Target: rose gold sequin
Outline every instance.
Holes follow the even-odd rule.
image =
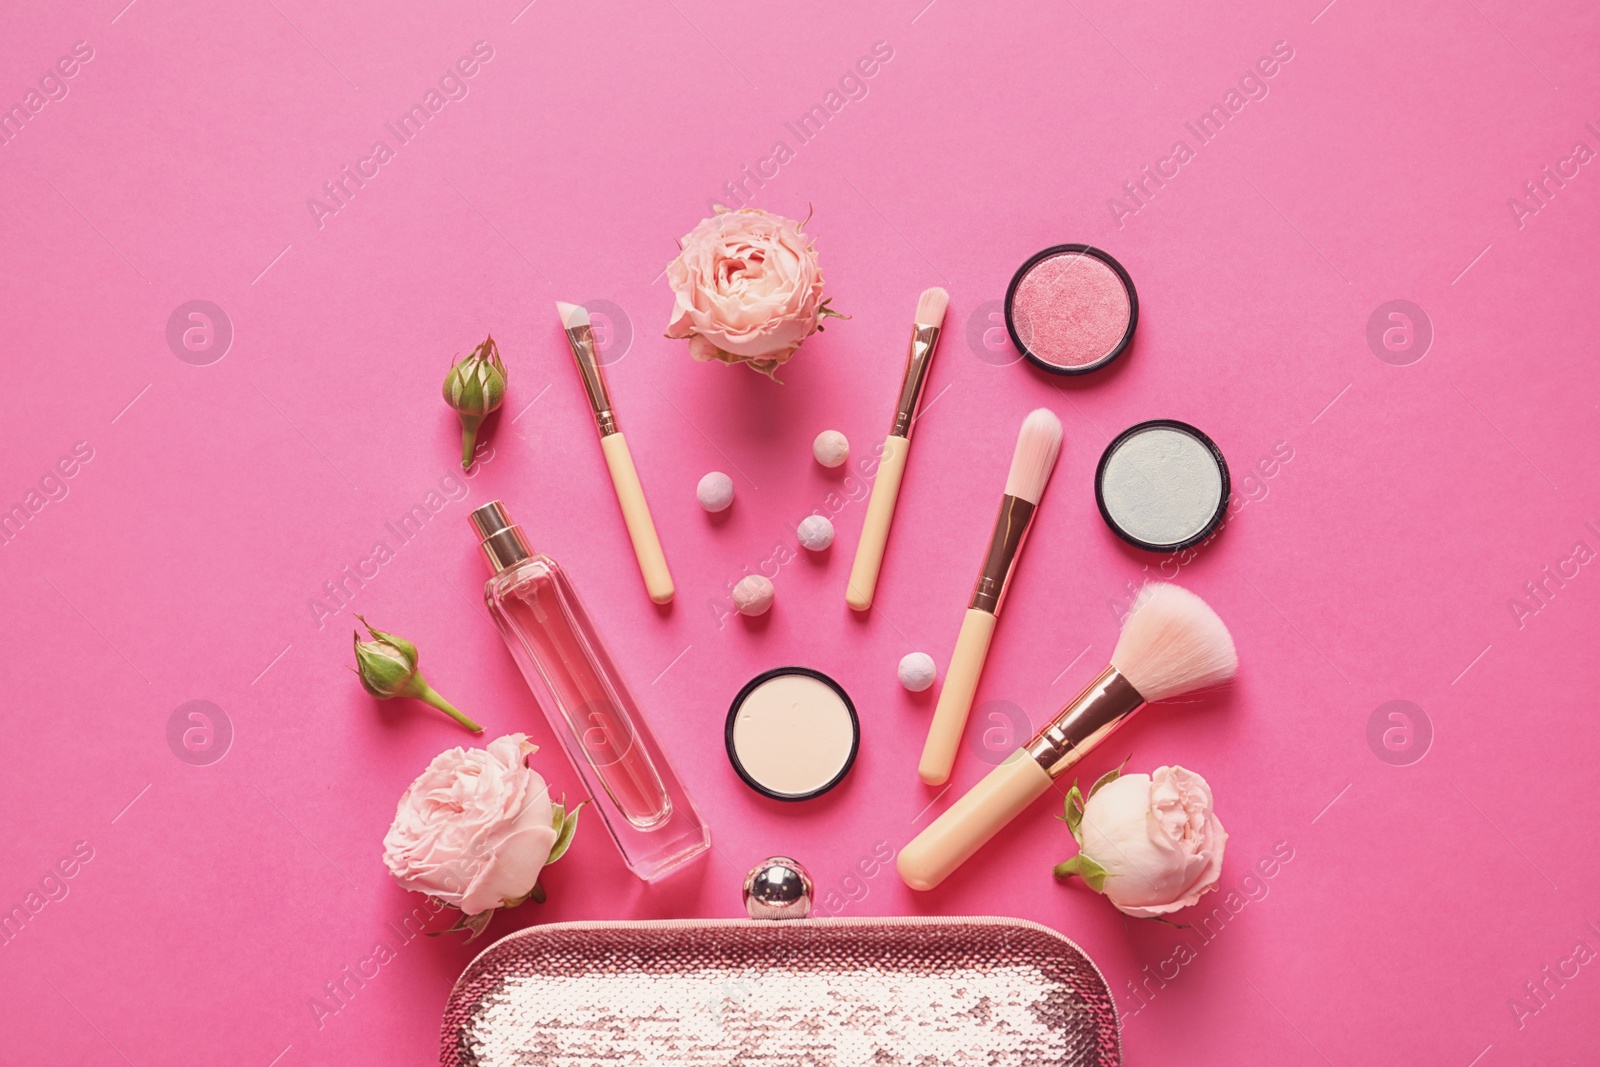
[[[610,1067],[737,1064],[743,1067],[916,1067],[947,1065],[1115,1067],[1121,1062],[1118,1022],[1112,997],[1099,971],[1071,942],[1041,925],[1010,919],[910,920],[702,921],[550,925],[521,931],[490,947],[469,966],[451,995],[443,1027],[441,1061],[444,1067]]]

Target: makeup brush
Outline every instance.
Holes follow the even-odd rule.
[[[1050,791],[1052,781],[1070,769],[1148,701],[1171,698],[1232,679],[1238,667],[1233,641],[1223,622],[1199,596],[1169,583],[1150,583],[1141,590],[1122,629],[1108,667],[1024,746],[1018,749],[900,851],[896,864],[903,881],[914,890],[930,890],[939,884],[1038,797]]]
[[[674,597],[674,586],[629,448],[619,429],[602,372],[587,310],[579,305],[557,302],[557,307],[593,412],[604,455],[650,600],[664,605]]]
[[[955,646],[918,767],[919,777],[928,784],[939,785],[948,780],[1013,571],[1040,501],[1059,454],[1063,433],[1058,417],[1042,407],[1030,413],[1022,424],[991,540]]]
[[[907,457],[918,404],[940,333],[949,298],[946,289],[934,287],[924,291],[919,298],[901,391],[892,427],[885,441],[868,506],[861,536],[848,580],[846,602],[855,611],[867,611],[871,606]]]

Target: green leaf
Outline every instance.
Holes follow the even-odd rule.
[[[581,802],[569,812],[565,808],[564,802],[554,805],[553,826],[558,834],[545,864],[554,863],[564,855],[573,841],[577,828],[579,815],[585,803]]]
[[[1063,878],[1074,876],[1080,877],[1089,888],[1096,892],[1103,892],[1104,882],[1111,874],[1091,858],[1081,852],[1053,868],[1053,872],[1056,877]]]
[[[1084,799],[1075,781],[1066,796],[1065,805],[1065,820],[1068,828],[1075,840],[1080,840],[1080,829],[1083,816]]]

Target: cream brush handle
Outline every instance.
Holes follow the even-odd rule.
[[[618,432],[601,437],[601,445],[650,600],[663,605],[673,599],[674,586],[632,457],[623,434]]]
[[[905,883],[913,889],[926,891],[935,888],[997,833],[1051,787],[1052,778],[1025,749],[1017,749],[899,852],[896,868]]]
[[[861,536],[848,580],[846,599],[848,606],[857,611],[867,611],[872,604],[893,514],[905,468],[910,443],[907,438],[891,434],[886,438],[869,502]]]
[[[918,775],[928,785],[941,785],[949,778],[996,626],[997,616],[981,609],[969,608],[966,613],[939,697],[918,767]]]

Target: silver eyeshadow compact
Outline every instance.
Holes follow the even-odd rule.
[[[818,797],[838,785],[850,771],[860,744],[860,728],[854,705],[841,686],[823,673],[805,667],[782,667],[759,674],[743,687],[733,701],[726,720],[725,739],[728,757],[735,771],[750,788],[767,797],[784,801],[800,801]]]
[[[1132,280],[1122,265],[1106,252],[1086,244],[1064,244],[1045,249],[1028,259],[1012,278],[1004,303],[1004,318],[1012,342],[1028,361],[1052,374],[1077,375],[1100,369],[1116,359],[1130,344],[1138,318],[1138,299]]]
[[[1113,439],[1100,458],[1095,481],[1096,500],[1102,517],[1112,531],[1129,544],[1150,551],[1169,552],[1187,548],[1206,538],[1216,529],[1225,514],[1231,490],[1230,474],[1222,452],[1209,437],[1191,425],[1173,420],[1152,420],[1132,426]]]

